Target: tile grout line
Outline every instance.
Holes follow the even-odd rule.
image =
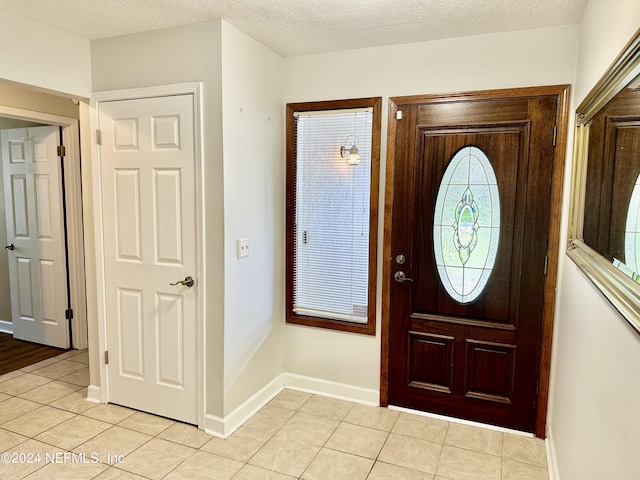
[[[384,449],[390,437],[392,431],[396,424],[399,417],[399,414],[394,421],[389,431],[386,431],[386,437],[382,445],[375,458],[372,466],[366,478],[368,479],[374,469],[377,462],[386,463],[379,460],[380,455]]]
[[[193,449],[194,451],[187,457],[172,468],[164,475],[162,476],[160,480],[161,480],[167,477],[174,471],[179,467],[189,460],[191,458],[198,452],[201,450],[197,449]],[[157,436],[150,438],[149,443],[152,439],[158,438]],[[148,443],[148,442],[145,442],[145,444]],[[134,472],[129,472],[132,473]]]
[[[437,475],[438,477],[438,472],[442,459],[444,452],[444,445],[445,447],[447,437],[451,424],[450,422],[447,422],[447,426],[443,440],[443,442],[441,446],[440,447],[440,454],[438,460],[437,464],[436,462],[435,470],[433,474],[435,479]]]
[[[318,456],[328,441],[335,432],[339,427],[343,420],[338,420],[338,424],[337,425],[324,441],[317,452],[298,478],[302,479],[305,473]],[[343,417],[344,419],[353,408],[355,404],[352,404],[348,411],[347,411]],[[320,415],[317,417],[323,418],[327,418]],[[300,409],[296,412],[299,413]],[[336,451],[332,449],[328,450]],[[345,451],[341,453],[346,453]],[[309,397],[309,399],[311,398],[313,397]],[[307,412],[302,412],[305,413]]]
[[[311,395],[295,410],[293,410],[282,408],[284,410],[293,411],[294,413],[288,420],[284,422],[284,424],[280,427],[268,437],[256,451],[248,458],[244,465],[253,465],[249,463],[261,450],[265,445],[275,437],[277,433],[290,419],[296,413],[308,402],[311,397]],[[276,473],[283,473],[281,472],[277,472],[273,470],[267,469],[266,470],[275,472]],[[269,405],[273,400],[269,401],[265,407]],[[237,471],[234,475],[234,478],[237,474]],[[248,428],[251,430],[251,427],[245,427]],[[258,468],[264,468],[263,466]],[[281,408],[280,406],[276,408]],[[245,467],[243,466],[241,469]],[[232,479],[233,480],[233,476]]]

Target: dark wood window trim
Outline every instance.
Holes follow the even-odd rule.
[[[369,335],[376,335],[376,287],[377,265],[378,210],[379,192],[381,124],[381,97],[355,99],[296,103],[287,104],[286,115],[286,306],[287,310],[286,319],[287,323]],[[368,271],[368,290],[367,323],[363,324],[299,315],[293,312],[293,286],[294,264],[293,260],[294,244],[294,219],[295,207],[294,203],[295,177],[295,131],[294,112],[350,109],[373,107],[372,125],[370,200]]]

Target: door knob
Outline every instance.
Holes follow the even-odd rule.
[[[397,271],[394,275],[395,280],[399,283],[404,283],[402,282],[408,281],[412,282],[414,280],[413,279],[406,277],[405,273],[402,271]]]
[[[9,250],[13,251],[15,248],[13,244],[11,242],[10,244],[5,246],[4,248],[7,250]]]
[[[194,284],[194,280],[191,276],[187,276],[184,280],[178,281],[175,283],[170,283],[171,286],[182,285],[188,287],[192,287]]]

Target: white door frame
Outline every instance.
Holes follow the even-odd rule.
[[[0,116],[42,123],[62,127],[63,144],[66,150],[64,166],[64,175],[66,202],[65,201],[67,230],[67,254],[69,266],[69,278],[71,305],[74,313],[74,317],[71,322],[72,336],[72,346],[81,350],[88,347],[87,325],[87,311],[83,225],[81,175],[79,133],[79,123],[78,119],[0,105]]]
[[[204,237],[204,205],[203,201],[204,181],[204,163],[202,137],[202,83],[189,83],[118,90],[93,92],[91,102],[91,131],[96,132],[99,124],[99,107],[102,102],[148,98],[178,95],[193,95],[194,117],[194,131],[196,222],[197,264],[196,273],[200,290],[196,307],[196,328],[197,334],[196,351],[196,374],[198,407],[198,428],[204,429],[206,398],[205,381],[206,377],[205,352],[206,341],[205,316],[206,298],[205,300],[206,285]],[[108,391],[109,387],[104,352],[108,350],[107,335],[105,289],[105,265],[103,203],[101,188],[101,162],[96,135],[91,135],[92,156],[94,163],[92,170],[92,188],[94,212],[95,250],[96,254],[97,312],[100,391],[90,389],[89,395],[91,400],[107,403],[109,399]]]

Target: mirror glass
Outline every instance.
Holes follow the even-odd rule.
[[[616,59],[602,78],[576,110],[576,119],[568,255],[637,332],[640,333],[640,29]]]
[[[585,243],[610,261],[614,266],[634,280],[640,283],[640,89],[634,82],[622,90],[595,115],[589,124],[586,182],[585,189],[583,238]]]

